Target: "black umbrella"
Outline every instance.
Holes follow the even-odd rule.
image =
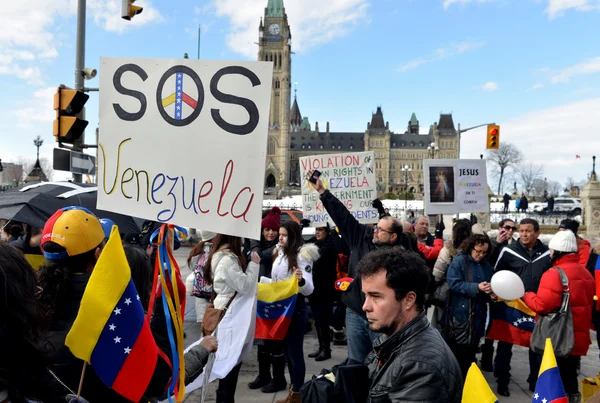
[[[90,210],[99,218],[107,218],[113,220],[121,233],[140,233],[144,220],[112,212],[96,209],[97,193],[97,185],[79,184],[68,182],[43,182],[43,183],[27,186],[20,189],[13,189],[0,193],[0,219],[12,220],[30,225],[36,228],[43,228],[47,219],[59,209],[68,206],[81,206]]]

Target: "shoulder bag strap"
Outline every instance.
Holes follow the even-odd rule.
[[[215,270],[218,265],[223,258],[224,258],[225,253],[222,253],[222,255],[213,267],[212,262],[211,263],[211,267],[213,271],[213,280],[214,280],[214,276]],[[213,282],[212,289],[211,298],[209,302],[212,304],[214,304],[214,300],[215,300],[217,295],[214,289],[214,281]],[[208,255],[207,258],[208,260]],[[212,256],[211,259],[212,261]]]
[[[568,278],[562,269],[556,266],[554,268],[558,271],[563,288],[562,297],[562,301],[560,309],[560,312],[565,312],[568,308],[570,297],[569,281]]]

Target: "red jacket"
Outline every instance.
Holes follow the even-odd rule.
[[[427,261],[431,260],[435,260],[438,258],[439,254],[442,249],[444,245],[443,239],[437,239],[437,237],[434,241],[434,246],[428,246],[424,244],[420,243],[417,244],[418,250],[422,253]]]
[[[578,237],[577,239],[578,243],[578,248],[577,253],[579,257],[579,263],[584,267],[586,267],[590,256],[591,250],[591,246],[590,242],[584,239]]]
[[[564,256],[554,262],[554,266],[560,267],[565,273],[569,281],[570,297],[570,305],[572,313],[575,338],[575,345],[571,355],[578,356],[585,356],[591,343],[590,332],[592,325],[592,313],[593,297],[595,293],[595,283],[593,278],[587,270],[579,264],[579,256],[576,252]],[[527,292],[524,297],[525,303],[534,311],[539,314],[546,314],[560,307],[562,298],[562,285],[558,271],[552,268],[542,275],[537,294],[532,292]]]

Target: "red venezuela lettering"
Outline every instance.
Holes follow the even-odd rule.
[[[130,167],[126,168],[118,179],[121,171],[121,151],[123,146],[132,139],[128,138],[122,141],[118,147],[114,180],[111,188],[107,191],[106,178],[107,155],[102,144],[99,145],[102,152],[103,164],[103,187],[105,194],[110,195],[116,190],[119,181],[121,194],[127,199],[134,199],[125,190],[130,190],[136,193],[136,202],[140,201],[140,191],[145,182],[146,201],[149,205],[156,204],[163,204],[163,199],[159,196],[170,196],[171,200],[169,207],[158,212],[156,219],[161,222],[167,222],[175,216],[177,209],[180,205],[187,210],[193,209],[195,214],[208,214],[211,210],[208,206],[216,204],[216,213],[223,218],[229,214],[236,219],[242,218],[247,223],[247,215],[252,205],[255,195],[250,187],[245,187],[238,191],[228,210],[222,207],[225,200],[231,199],[229,187],[235,166],[233,160],[228,161],[223,172],[218,200],[208,199],[214,188],[212,180],[205,180],[197,193],[196,190],[196,178],[191,178],[191,192],[186,193],[186,179],[182,176],[176,176],[172,177],[161,173],[156,174],[150,182],[150,174],[145,170],[135,170]],[[168,181],[171,183],[170,189],[166,195],[160,191]],[[137,185],[133,188],[126,189],[126,185],[130,182],[135,178]],[[190,200],[186,205],[186,194],[189,194]],[[175,191],[179,183],[181,191]],[[200,207],[202,202],[210,205],[203,204],[204,208]],[[181,194],[181,198],[179,200],[177,194]],[[241,206],[236,208],[239,202]],[[142,184],[139,183],[142,177]]]
[[[356,166],[360,166],[360,160],[359,156],[355,155],[334,155],[334,156],[323,158],[325,157],[321,157],[309,158],[301,160],[302,167],[304,171],[318,169],[332,168],[337,167]]]
[[[329,189],[340,189],[355,188],[368,187],[369,185],[368,181],[365,175],[361,177],[341,178],[329,178]]]

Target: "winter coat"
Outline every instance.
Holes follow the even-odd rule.
[[[297,255],[297,269],[301,269],[303,272],[304,285],[299,286],[299,292],[305,296],[311,295],[314,290],[313,275],[313,270],[314,264],[319,258],[319,251],[317,246],[313,244],[304,244],[300,249]],[[290,268],[287,257],[283,253],[283,249],[278,243],[276,250],[277,254],[273,263],[271,279],[275,282],[290,279],[294,274],[293,268]]]
[[[433,270],[433,276],[436,283],[438,283],[446,278],[447,269],[450,265],[452,261],[457,255],[459,252],[455,248],[452,241],[448,241],[440,252],[438,257],[434,265]]]
[[[266,241],[261,235],[261,241],[252,240],[250,243],[250,252],[256,251],[260,257],[260,266],[258,278],[262,277],[271,278],[271,273],[273,261],[273,252],[276,247],[278,243],[278,238],[270,242]],[[248,258],[250,259],[251,254],[248,254]]]
[[[596,266],[600,267],[600,262],[597,261],[600,255],[600,244],[596,244],[591,250],[590,258],[587,263],[586,267],[589,273],[595,278],[596,284],[596,296],[600,297],[600,280],[597,275],[596,270]],[[597,331],[600,330],[600,298],[594,303],[594,313],[593,317],[594,321],[594,326]]]
[[[438,331],[431,326],[424,311],[407,324],[399,331],[390,336],[382,335],[373,343],[373,351],[368,355],[366,362],[369,368],[370,388],[368,402],[372,403],[417,401],[427,403],[456,403],[461,402],[463,380],[460,368],[453,354]]]
[[[489,296],[478,289],[479,282],[491,282],[493,269],[487,260],[483,259],[479,262],[476,261],[469,255],[461,253],[453,260],[448,269],[447,276],[447,280],[450,287],[451,297],[451,302],[448,314],[455,319],[457,323],[466,323],[469,319],[469,302],[471,302],[475,334],[476,340],[484,335],[487,311],[487,303]],[[467,272],[467,263],[471,273],[471,281],[468,281]]]
[[[581,266],[586,267],[588,262],[590,258],[591,250],[591,246],[590,242],[584,239],[577,237],[577,244],[578,246],[577,253],[579,257],[579,262]]]
[[[349,260],[349,277],[354,278],[347,290],[343,293],[341,298],[343,303],[354,312],[366,320],[366,315],[362,308],[366,299],[361,289],[362,286],[360,277],[356,276],[356,269],[359,262],[365,255],[372,251],[377,249],[390,247],[395,245],[377,245],[373,244],[374,227],[359,223],[355,218],[341,202],[328,190],[327,190],[319,197],[331,218],[336,224],[343,239],[347,244],[351,252]]]
[[[243,270],[237,257],[226,248],[222,248],[214,254],[211,261],[211,265],[213,273],[213,285],[214,291],[217,295],[213,303],[216,309],[223,309],[236,292],[243,295],[248,293],[254,288],[257,281],[259,266],[257,263],[250,261],[245,271]]]
[[[520,209],[521,199],[517,197],[515,200],[515,207],[516,209]]]
[[[503,197],[503,201],[505,206],[507,207],[508,206],[511,199],[511,197],[507,194],[505,193]]]
[[[417,245],[419,251],[423,256],[426,263],[428,267],[433,268],[439,256],[441,250],[443,249],[444,245],[443,239],[434,239],[432,246],[422,243],[418,242]]]
[[[538,239],[531,252],[522,244],[520,240],[513,242],[502,249],[495,267],[495,271],[505,270],[509,270],[514,272],[520,276],[524,284],[526,291],[530,291],[537,292],[538,287],[543,273],[551,266],[549,248]]]
[[[332,303],[336,298],[335,282],[337,278],[336,263],[337,265],[337,255],[334,243],[332,238],[329,234],[324,240],[318,241],[315,236],[309,240],[308,243],[315,244],[319,249],[320,258],[314,262],[313,270],[312,272],[313,276],[314,290],[310,297],[310,303]]]
[[[527,210],[528,208],[528,200],[526,196],[522,196],[524,197],[521,197],[520,206],[521,210]]]
[[[72,390],[77,391],[83,365],[83,361],[75,357],[65,345],[65,340],[78,313],[82,297],[90,277],[91,273],[74,274],[67,304],[58,315],[52,326],[45,334],[40,346],[50,357],[50,364],[48,368],[65,384]],[[88,366],[84,380],[81,396],[92,402],[130,403],[131,401],[119,395],[102,382],[92,367]],[[151,323],[152,332],[158,347],[164,351],[167,357],[171,357],[167,332],[161,298],[157,298]],[[145,394],[146,398],[157,397],[164,393],[172,372],[164,360],[159,356],[156,368]],[[48,396],[44,398],[44,403],[64,403],[68,390],[53,377],[49,373],[45,382],[48,386]]]
[[[592,305],[595,292],[595,283],[593,278],[587,270],[579,264],[579,256],[575,253],[562,256],[556,260],[554,266],[559,267],[563,270],[569,280],[570,300],[570,306],[572,314],[575,337],[575,345],[571,354],[575,356],[585,356],[591,343],[590,332],[592,325]],[[524,302],[534,311],[539,314],[547,314],[561,307],[563,288],[558,270],[550,269],[543,274],[537,293],[527,292],[524,297]]]

